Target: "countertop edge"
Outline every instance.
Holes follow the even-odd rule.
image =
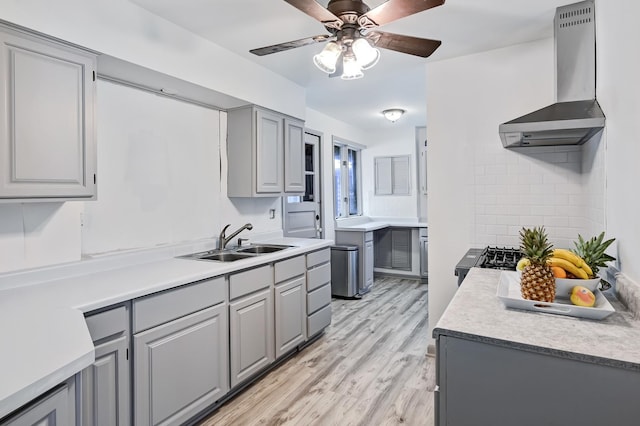
[[[625,361],[574,352],[567,351],[540,346],[534,345],[484,336],[436,327],[433,331],[433,336],[436,340],[440,336],[445,336],[463,339],[508,348],[546,355],[577,361],[625,369],[640,372],[640,365]]]

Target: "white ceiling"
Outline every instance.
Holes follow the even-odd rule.
[[[338,78],[329,78],[312,64],[312,56],[321,50],[322,45],[316,44],[260,57],[249,53],[251,49],[327,33],[322,24],[282,0],[130,0],[130,1],[215,43],[279,74],[306,88],[308,107],[368,130],[380,130],[396,125],[418,126],[426,123],[426,80],[425,63],[469,54],[552,36],[555,8],[573,2],[568,0],[447,0],[444,5],[404,18],[381,27],[382,31],[441,40],[443,45],[428,59],[382,49],[380,62],[372,69],[365,71],[365,78],[346,82]],[[406,109],[408,113],[395,124],[386,122],[380,112],[392,106]],[[372,8],[384,2],[383,0],[364,1]],[[328,0],[318,0],[325,8]]]

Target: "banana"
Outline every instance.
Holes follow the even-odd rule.
[[[593,276],[593,272],[589,266],[581,257],[574,253],[568,250],[564,249],[553,249],[553,257],[564,259],[572,263],[579,268],[583,269],[586,273],[588,277]]]
[[[569,272],[575,276],[582,279],[588,279],[587,272],[581,268],[577,267],[574,263],[570,262],[563,258],[555,257],[550,257],[547,263],[551,266],[556,266],[560,267],[566,271]]]

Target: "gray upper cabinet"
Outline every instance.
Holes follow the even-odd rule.
[[[87,324],[95,346],[95,362],[81,372],[82,394],[80,409],[84,425],[126,426],[131,424],[130,397],[130,388],[131,384],[129,362],[129,310],[128,305],[123,305],[94,314],[87,314]]]
[[[227,111],[228,125],[227,145],[228,167],[227,193],[229,197],[277,197],[286,193],[304,193],[304,144],[303,140],[304,126],[303,122],[257,106],[247,106]]]
[[[96,199],[95,175],[96,171],[96,142],[94,121],[96,56],[92,53],[0,26],[0,94],[0,118],[3,124],[0,131],[0,201],[55,201]]]
[[[304,123],[300,121],[286,118],[284,122],[285,133],[284,144],[284,191],[287,193],[305,193],[305,187],[304,152]]]

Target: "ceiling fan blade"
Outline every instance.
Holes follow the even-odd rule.
[[[318,35],[316,36],[310,37],[293,41],[278,44],[254,49],[250,50],[250,53],[260,56],[271,54],[296,48],[308,45],[317,43],[321,43],[336,38],[329,35]]]
[[[283,0],[303,12],[324,24],[329,24],[333,23],[339,25],[338,28],[342,23],[341,19],[334,15],[334,14],[317,2],[313,0]]]
[[[445,0],[389,0],[366,13],[365,16],[374,23],[379,26],[389,23],[398,19],[403,18],[428,9],[439,6],[445,3]]]
[[[409,36],[390,33],[385,32],[375,31],[375,36],[380,38],[375,43],[376,47],[392,50],[425,58],[429,56],[441,45],[441,41],[438,40],[426,39]]]

